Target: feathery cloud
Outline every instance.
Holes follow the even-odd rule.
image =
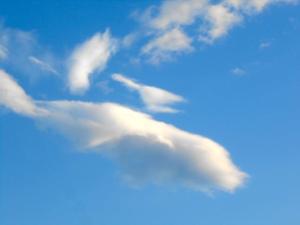
[[[47,72],[57,75],[58,73],[51,65],[44,61],[33,56],[29,56],[28,59],[30,62],[36,65],[42,70],[46,72]]]
[[[125,86],[131,90],[137,91],[139,94],[141,99],[146,106],[146,109],[151,112],[170,113],[175,113],[178,111],[177,110],[171,107],[170,106],[170,105],[181,102],[183,102],[186,100],[184,98],[180,96],[162,89],[156,87],[144,85],[137,82],[133,80],[128,78],[121,74],[113,74],[112,79],[121,83]]]
[[[109,30],[107,30],[103,33],[97,33],[89,39],[77,47],[70,56],[69,63],[68,85],[71,92],[74,93],[83,93],[89,88],[90,84],[90,78],[93,73],[100,72],[104,70],[111,56],[115,53],[116,49],[116,40],[111,37]]]
[[[154,119],[148,115],[115,103],[91,103],[76,101],[33,101],[13,79],[2,70],[0,76],[0,87],[1,93],[0,104],[16,112],[34,119],[47,127],[57,130],[73,140],[87,151],[98,151],[103,154],[107,155],[118,163],[125,179],[132,184],[139,185],[147,183],[164,184],[178,184],[199,191],[210,192],[216,190],[232,192],[244,184],[247,175],[234,165],[229,154],[225,148],[208,138],[179,129],[171,125]],[[42,109],[37,111],[34,109]]]
[[[183,31],[177,28],[175,28],[171,30],[163,33],[162,35],[157,37],[149,42],[144,46],[142,50],[142,54],[150,56],[149,61],[152,63],[156,64],[162,61],[170,60],[172,58],[172,54],[177,54],[183,52],[189,52],[193,50],[192,46],[191,45],[192,39],[186,35]]]

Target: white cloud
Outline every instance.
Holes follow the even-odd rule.
[[[226,3],[236,8],[236,9],[251,12],[256,11],[258,12],[262,10],[269,4],[273,1],[271,0],[227,0]]]
[[[132,46],[134,42],[136,42],[137,41],[139,37],[139,33],[135,32],[127,34],[123,39],[122,37],[122,43],[123,47],[128,48]]]
[[[198,0],[174,0],[172,1],[166,0],[158,7],[152,7],[147,10],[146,17],[144,15],[141,20],[148,26],[147,32],[151,31],[152,38],[141,50],[143,54],[146,49],[150,59],[153,57],[158,63],[160,60],[160,53],[168,53],[167,58],[171,56],[174,52],[178,55],[178,52],[186,52],[187,48],[183,47],[177,48],[178,44],[171,37],[167,38],[171,41],[164,41],[168,44],[166,48],[164,44],[156,44],[158,37],[168,34],[173,29],[181,32],[182,36],[186,37],[186,40],[191,40],[195,35],[195,29],[192,27],[191,32],[188,34],[182,32],[183,28],[191,26],[196,26],[198,29],[196,36],[198,36],[200,41],[207,43],[211,43],[224,36],[235,26],[241,23],[246,16],[250,16],[259,13],[268,6],[274,4],[283,3],[292,4],[300,1],[297,0],[224,0],[220,1]],[[188,48],[193,48],[190,45],[190,41],[186,41]],[[173,47],[177,51],[172,51]]]
[[[58,73],[51,65],[33,56],[29,56],[28,59],[30,62],[38,66],[41,70],[57,75]]]
[[[202,28],[202,31],[199,39],[208,42],[212,42],[218,38],[219,38],[227,34],[230,29],[236,24],[237,24],[242,20],[241,16],[237,13],[232,11],[224,5],[220,4],[216,5],[212,5],[208,7],[205,16],[206,23],[207,23],[205,27]]]
[[[231,70],[231,72],[232,74],[240,76],[245,75],[246,71],[240,68],[237,67]]]
[[[248,14],[256,13],[260,12],[268,6],[274,4],[282,3],[287,4],[295,4],[299,2],[299,0],[224,0],[224,4],[225,3],[231,6],[232,6],[236,9],[247,13]]]
[[[38,114],[36,113],[41,113],[41,111],[34,103],[32,99],[28,96],[26,94],[24,91],[11,76],[4,71],[0,69],[0,105],[4,106],[8,108],[17,113],[28,116],[33,116]]]
[[[228,152],[221,146],[215,142],[202,136],[184,131],[164,122],[157,121],[148,115],[114,103],[91,103],[75,101],[35,101],[36,105],[32,101],[9,75],[2,71],[0,75],[0,86],[1,94],[0,103],[17,113],[29,116],[45,126],[56,130],[69,137],[79,144],[87,151],[97,151],[107,155],[118,163],[125,179],[133,184],[138,185],[146,183],[167,184],[179,184],[200,191],[209,191],[220,190],[232,192],[245,183],[247,175],[234,165]],[[39,113],[34,117],[35,108],[43,109],[43,113]],[[5,89],[6,95],[2,96]]]
[[[174,29],[167,31],[163,33],[159,36],[149,42],[143,47],[142,52],[144,55],[148,55],[150,58],[150,62],[156,64],[162,61],[171,59],[171,54],[173,53],[177,54],[183,52],[189,52],[193,50],[192,45],[191,47],[192,39],[186,35],[183,31],[177,28],[174,28]]]
[[[259,46],[260,50],[261,49],[269,48],[271,46],[271,42],[261,42]]]
[[[132,90],[134,90],[138,92],[142,101],[143,101],[146,106],[147,110],[152,112],[169,113],[175,113],[178,111],[177,110],[171,107],[170,106],[170,105],[181,102],[185,101],[185,99],[184,98],[180,96],[162,89],[156,87],[144,85],[139,83],[120,74],[113,74],[112,77],[114,80],[119,82],[126,86],[128,88]]]
[[[78,46],[73,52],[69,60],[69,67],[68,84],[69,88],[72,93],[83,93],[89,88],[90,84],[90,78],[93,73],[100,72],[104,70],[108,61],[112,55],[116,50],[116,40],[111,37],[109,30],[108,30],[103,33],[97,33],[85,42]]]
[[[184,25],[189,25],[193,23],[197,17],[205,11],[208,4],[208,0],[174,0],[172,1],[164,1],[159,8],[159,13],[148,21],[147,21],[150,26],[156,29],[166,30],[167,29]]]

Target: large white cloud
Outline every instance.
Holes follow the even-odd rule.
[[[120,82],[128,88],[132,90],[134,90],[138,92],[148,111],[154,112],[169,113],[173,113],[177,112],[177,110],[171,107],[170,106],[170,105],[181,102],[184,102],[185,100],[183,97],[157,87],[141,84],[121,74],[113,74],[112,76],[113,80]]]
[[[103,33],[97,33],[89,39],[77,47],[70,56],[69,63],[68,85],[71,92],[74,93],[83,93],[89,88],[90,84],[90,76],[96,72],[100,72],[105,69],[107,63],[112,55],[116,50],[116,40],[111,37],[109,30],[107,30]]]
[[[234,165],[229,154],[222,146],[211,140],[202,136],[184,131],[166,123],[154,119],[148,115],[115,103],[94,103],[75,101],[33,101],[9,75],[2,71],[0,78],[0,91],[6,90],[6,96],[1,92],[0,103],[15,112],[23,115],[27,115],[48,127],[52,128],[69,137],[79,144],[87,151],[99,151],[117,161],[125,179],[136,185],[145,183],[178,184],[200,191],[207,191],[220,190],[232,192],[244,183],[247,175]]]

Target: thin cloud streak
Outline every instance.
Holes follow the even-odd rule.
[[[46,72],[52,73],[53,74],[58,75],[58,72],[49,64],[42,60],[38,58],[33,56],[29,56],[28,59],[31,63],[36,65],[42,70]]]

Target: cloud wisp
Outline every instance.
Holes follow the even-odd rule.
[[[164,61],[171,60],[173,54],[177,54],[186,52],[190,52],[194,49],[191,45],[192,41],[192,39],[179,29],[175,28],[165,33],[164,34],[155,38],[146,44],[142,49],[142,54],[148,56],[149,58],[149,62],[154,63],[152,64],[157,64],[162,61]]]
[[[145,105],[147,110],[151,112],[168,113],[174,113],[178,112],[177,110],[169,106],[178,103],[186,101],[183,97],[170,92],[163,89],[152,86],[145,85],[137,82],[121,74],[113,74],[112,79],[118,82],[119,82],[131,90],[137,91],[141,99]]]
[[[80,45],[75,48],[69,59],[68,70],[68,86],[71,92],[75,94],[80,94],[85,92],[89,88],[90,84],[91,75],[98,72],[98,73],[104,70],[108,62],[111,57],[115,52],[117,47],[115,39],[111,37],[109,29],[102,33],[97,33],[89,39]]]
[[[0,105],[4,106],[16,113],[32,118],[47,127],[54,129],[73,140],[86,151],[96,151],[106,155],[117,162],[125,179],[133,185],[139,185],[147,183],[164,184],[178,184],[199,191],[209,192],[217,190],[232,192],[244,184],[247,175],[243,172],[233,163],[227,150],[215,142],[205,137],[182,130],[164,122],[158,121],[146,114],[112,102],[98,103],[75,101],[37,101],[28,96],[12,77],[2,70],[0,76]]]
[[[28,59],[31,63],[39,67],[42,71],[50,73],[56,75],[58,75],[58,72],[53,67],[53,66],[46,62],[34,56],[29,56]]]
[[[238,76],[242,76],[246,74],[246,71],[244,69],[237,67],[231,70],[231,72],[232,74]]]
[[[46,47],[41,45],[37,39],[35,33],[30,31],[23,31],[23,30],[6,27],[0,23],[0,62],[1,66],[12,67],[15,71],[19,71],[21,75],[22,74],[30,74],[30,79],[38,79],[42,76],[39,75],[54,74],[59,75],[55,67],[59,67],[61,61],[55,57]]]

